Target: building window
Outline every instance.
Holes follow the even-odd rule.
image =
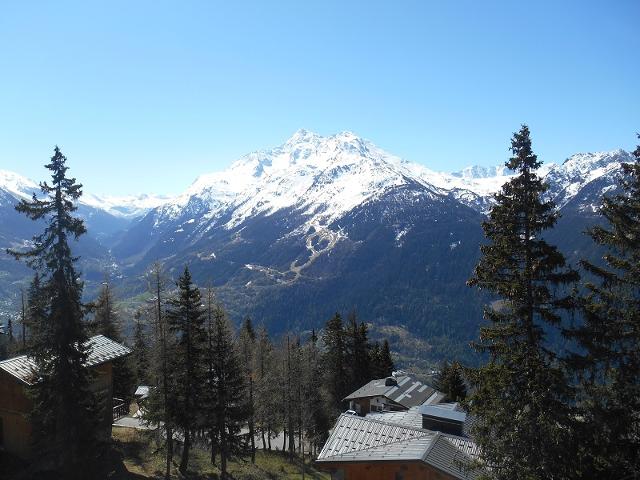
[[[395,480],[403,480],[405,479],[404,472],[396,472],[395,475]]]

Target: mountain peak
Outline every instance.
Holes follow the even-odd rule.
[[[285,143],[287,145],[294,145],[302,143],[307,143],[322,138],[321,136],[315,133],[305,129],[301,128],[296,131]]]

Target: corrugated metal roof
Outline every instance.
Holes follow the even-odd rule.
[[[380,413],[372,412],[367,414],[365,418],[370,418],[376,420],[414,428],[422,429],[422,415],[419,410],[419,407],[413,407],[406,411]]]
[[[97,335],[89,339],[85,344],[88,350],[88,357],[85,366],[90,367],[98,365],[122,357],[131,353],[129,348],[102,335]],[[0,368],[26,384],[31,384],[34,377],[36,366],[34,359],[25,355],[21,355],[0,362]]]
[[[349,400],[368,397],[383,396],[407,408],[424,404],[434,394],[435,390],[431,387],[427,385],[410,375],[403,374],[396,377],[397,385],[393,385],[389,386],[385,385],[386,378],[372,380],[362,387],[347,396],[344,400]]]
[[[463,423],[465,422],[467,414],[462,409],[458,409],[458,403],[454,404],[422,405],[419,409],[421,414],[444,419],[452,420]]]
[[[335,427],[317,459],[318,462],[365,462],[388,461],[422,461],[459,479],[467,480],[478,478],[478,471],[471,471],[469,466],[477,453],[477,448],[471,440],[422,429],[393,424],[400,416],[395,413],[388,413],[361,417],[343,414],[339,417]],[[383,416],[386,421],[379,421]],[[408,414],[416,412],[401,412]]]
[[[319,455],[317,460],[322,460],[329,457],[366,449],[405,440],[428,435],[432,432],[388,423],[353,415],[342,414],[338,419],[333,431]]]

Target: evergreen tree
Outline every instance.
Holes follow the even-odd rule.
[[[316,450],[322,447],[328,436],[330,420],[325,411],[324,402],[319,401],[323,395],[323,373],[324,369],[320,350],[318,344],[318,338],[314,330],[308,341],[305,345],[303,351],[302,371],[304,408],[303,413],[303,426],[305,435],[309,442],[312,448],[314,457]]]
[[[380,378],[385,377],[390,377],[395,369],[395,367],[391,353],[389,343],[387,339],[385,339],[380,350],[378,362],[378,370],[380,374]]]
[[[189,455],[192,441],[197,425],[197,417],[196,413],[202,409],[204,396],[203,387],[206,334],[204,326],[204,314],[200,291],[193,283],[189,269],[186,266],[177,283],[178,289],[177,297],[171,299],[166,313],[167,321],[170,331],[175,337],[175,346],[169,362],[169,367],[175,379],[174,389],[175,401],[172,408],[168,412],[175,426],[180,429],[184,436],[184,440],[179,470],[184,475],[188,466]]]
[[[514,134],[511,144],[512,157],[505,165],[518,174],[495,195],[496,203],[482,227],[489,242],[481,247],[482,256],[469,283],[498,296],[499,302],[485,308],[485,317],[490,324],[481,328],[480,339],[474,346],[478,351],[489,354],[489,363],[471,371],[470,380],[475,388],[469,404],[477,420],[474,426],[474,438],[481,448],[484,460],[491,468],[491,475],[498,479],[569,478],[574,457],[568,452],[572,444],[569,423],[570,414],[568,405],[571,400],[566,378],[558,364],[555,353],[545,343],[546,332],[558,327],[561,319],[559,312],[572,306],[570,296],[562,293],[568,284],[578,280],[577,272],[566,267],[563,255],[543,239],[542,234],[554,225],[558,217],[553,203],[542,200],[546,186],[535,173],[540,164],[532,150],[529,129],[523,125],[521,130]]]
[[[367,337],[368,331],[366,324],[364,322],[358,323],[355,311],[352,311],[347,318],[347,324],[345,338],[346,355],[349,367],[349,384],[347,389],[348,393],[361,387],[371,379],[371,359],[369,353],[369,346]]]
[[[138,385],[148,385],[151,379],[150,374],[149,349],[146,339],[144,325],[142,321],[142,312],[138,310],[134,313],[135,326],[134,331],[133,358],[136,381]]]
[[[380,343],[376,341],[371,344],[369,350],[369,355],[371,363],[370,368],[371,379],[377,379],[385,377],[380,366],[380,360],[381,348]]]
[[[239,337],[239,348],[243,362],[248,387],[247,408],[249,416],[248,424],[249,432],[249,438],[251,450],[251,457],[252,463],[255,463],[255,415],[254,392],[254,353],[256,345],[256,335],[250,317],[246,317],[240,330]]]
[[[324,362],[326,369],[326,386],[328,394],[328,410],[334,413],[340,411],[343,398],[350,393],[348,390],[349,386],[348,379],[347,360],[345,357],[345,334],[341,315],[337,312],[326,324],[322,337],[323,342],[325,349],[324,358]]]
[[[577,438],[583,441],[585,470],[591,478],[640,478],[640,371],[640,146],[633,152],[636,160],[629,164],[623,164],[622,193],[611,197],[605,195],[600,213],[606,218],[607,225],[593,227],[589,233],[594,242],[605,249],[604,262],[599,265],[584,260],[582,264],[593,280],[586,284],[587,295],[581,300],[584,324],[568,333],[579,342],[580,351],[569,358],[569,364],[581,383],[579,402],[580,412]]]
[[[82,194],[81,185],[67,175],[66,158],[57,146],[46,168],[52,172],[52,183],[43,182],[39,185],[44,197],[39,199],[34,195],[31,201],[22,200],[15,209],[35,221],[46,221],[45,231],[33,238],[33,248],[25,252],[9,251],[16,258],[26,260],[28,264],[41,274],[43,298],[47,298],[46,313],[40,325],[34,325],[36,335],[32,335],[28,351],[37,364],[38,377],[30,391],[33,402],[32,417],[32,435],[35,449],[41,462],[61,469],[65,478],[74,478],[84,471],[77,466],[85,461],[88,465],[94,456],[96,443],[95,431],[98,420],[95,399],[89,387],[90,373],[84,366],[88,353],[86,346],[87,334],[83,320],[83,308],[81,302],[82,285],[74,265],[76,258],[71,254],[70,238],[76,239],[87,231],[82,220],[72,216],[77,207],[73,204]]]
[[[276,437],[280,430],[281,421],[278,408],[281,398],[281,392],[279,386],[279,366],[272,343],[265,328],[262,326],[258,329],[256,345],[256,379],[255,412],[256,426],[261,433],[263,449],[271,450],[271,440]]]
[[[446,395],[445,401],[450,402],[461,402],[465,400],[467,393],[467,391],[463,376],[462,366],[457,362],[450,363],[444,361],[437,375],[434,379],[434,388]]]
[[[47,305],[46,292],[41,283],[40,274],[36,272],[29,286],[27,293],[26,318],[27,332],[27,340],[25,348],[27,352],[31,351],[31,343],[40,341],[39,339],[42,334],[42,329],[46,322],[47,314]]]
[[[91,326],[92,333],[103,335],[119,343],[123,343],[122,328],[118,313],[116,307],[112,290],[108,281],[104,281],[98,297],[91,307],[94,312],[94,317]],[[115,397],[122,398],[128,405],[134,392],[134,383],[133,370],[131,366],[131,359],[128,357],[122,357],[113,361],[113,392]]]
[[[213,339],[210,354],[213,370],[211,388],[216,402],[214,407],[215,411],[216,442],[218,446],[221,459],[220,466],[222,480],[227,480],[227,461],[233,455],[242,453],[244,445],[240,435],[241,430],[248,420],[249,416],[246,403],[246,378],[242,362],[234,341],[232,328],[226,315],[220,308],[213,319]]]

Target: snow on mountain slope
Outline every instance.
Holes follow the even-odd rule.
[[[39,191],[39,186],[33,181],[16,173],[5,170],[0,170],[0,189],[4,190],[19,199],[25,199],[30,198],[33,192]]]
[[[268,215],[285,208],[292,208],[309,218],[307,225],[327,225],[358,206],[377,197],[392,188],[416,182],[436,194],[441,193],[413,171],[417,169],[425,175],[430,174],[427,169],[407,162],[387,153],[350,132],[343,132],[326,138],[305,130],[299,130],[284,144],[276,148],[251,153],[237,160],[225,171],[200,176],[181,196],[159,208],[157,225],[184,215],[185,210],[192,214],[203,214],[202,221],[209,221],[227,212],[232,212],[226,224],[227,228],[233,228],[248,218],[259,215]]]
[[[198,218],[199,222],[218,226],[216,220],[224,218],[225,228],[232,228],[257,215],[269,215],[288,207],[309,218],[304,226],[328,225],[356,207],[379,197],[392,188],[410,184],[419,185],[433,195],[448,195],[485,214],[492,204],[492,195],[514,175],[504,166],[488,167],[473,166],[454,173],[435,172],[419,164],[406,161],[383,150],[348,131],[326,137],[304,130],[299,130],[281,146],[248,154],[235,161],[226,171],[202,175],[181,195],[161,206],[156,213],[155,227],[182,217]],[[610,152],[575,155],[560,165],[549,163],[544,165],[538,173],[549,180],[558,205],[563,206],[585,185],[597,178],[617,172],[620,162],[630,160],[629,154],[621,150]]]
[[[151,194],[145,194],[122,196],[111,196],[97,195],[89,193],[84,193],[80,201],[85,204],[92,207],[103,210],[117,217],[129,219],[142,216],[152,209],[158,207],[171,200],[171,197]]]

